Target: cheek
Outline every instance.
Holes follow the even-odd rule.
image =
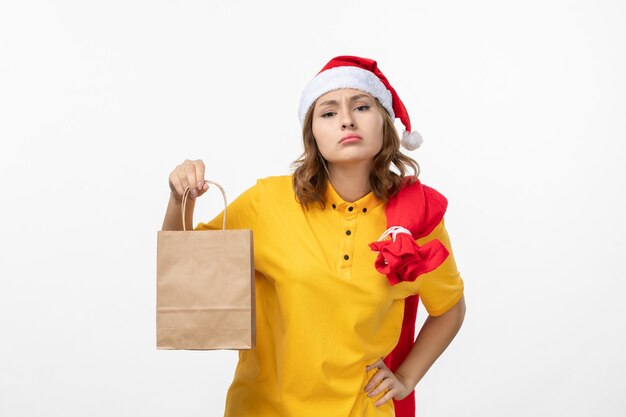
[[[322,152],[326,146],[329,141],[329,132],[322,123],[313,123],[312,129],[313,135],[316,141],[318,147]]]
[[[382,120],[378,122],[374,128],[374,131],[378,132],[377,137],[377,141],[376,141],[378,149],[382,148],[383,144],[383,130],[384,124]]]

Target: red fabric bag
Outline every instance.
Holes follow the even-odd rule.
[[[420,247],[415,241],[430,234],[442,220],[448,204],[447,199],[436,190],[421,183],[417,178],[412,185],[409,181],[411,177],[405,177],[403,188],[388,201],[386,209],[388,231],[380,239],[384,239],[390,233],[392,238],[371,243],[369,248],[379,252],[375,265],[378,271],[386,275],[391,285],[404,281],[413,281],[423,274],[434,270],[445,261],[449,253],[445,246],[438,240],[434,240]],[[383,361],[393,373],[403,362],[413,346],[415,339],[415,328],[419,296],[415,294],[406,298],[402,328],[398,343],[394,349]],[[413,390],[410,395],[401,400],[393,399],[396,417],[415,417],[415,393]]]

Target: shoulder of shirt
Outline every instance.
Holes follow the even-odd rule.
[[[277,175],[273,176],[269,176],[257,179],[255,187],[261,192],[266,195],[280,196],[291,195],[293,194],[292,175]]]
[[[292,175],[276,175],[274,176],[269,176],[257,179],[256,183],[257,185],[267,189],[283,188],[292,186]]]
[[[292,179],[292,175],[276,175],[272,176],[268,176],[261,178],[257,179],[257,183],[261,183],[264,185],[269,186],[278,185],[291,184]]]

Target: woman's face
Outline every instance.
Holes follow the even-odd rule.
[[[383,129],[384,121],[383,116],[377,106],[374,97],[367,93],[354,89],[340,89],[325,94],[317,99],[313,112],[312,131],[321,154],[330,164],[349,164],[357,162],[370,161],[381,150],[383,142]]]

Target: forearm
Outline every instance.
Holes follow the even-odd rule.
[[[439,316],[429,316],[422,327],[411,350],[403,362],[398,368],[395,373],[400,375],[410,387],[414,388],[419,382],[437,359],[443,352],[454,338],[458,332],[463,322],[465,313],[465,308],[464,295],[458,303],[445,313]]]
[[[182,208],[182,201],[177,200],[171,192],[168,205],[162,227],[162,230],[183,230],[182,215],[181,206]],[[195,200],[191,198],[188,198],[186,204],[186,212],[185,216],[186,230],[193,230],[193,213],[195,204]]]

